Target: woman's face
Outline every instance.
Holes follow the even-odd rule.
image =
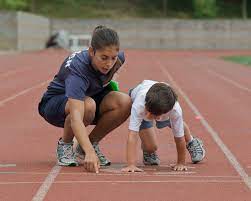
[[[110,46],[97,50],[94,52],[93,48],[89,48],[89,53],[91,57],[92,61],[92,64],[95,69],[99,71],[103,74],[107,74],[112,68],[116,62],[118,57],[119,49],[117,46],[112,46],[114,45]]]

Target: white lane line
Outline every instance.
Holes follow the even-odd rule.
[[[0,55],[6,55],[9,54],[7,55],[17,54],[20,52],[16,51],[12,50],[14,51],[0,51]]]
[[[176,175],[177,176],[182,175],[186,176],[184,175],[195,174],[197,173],[195,172],[189,171],[185,171],[183,172],[156,172],[152,174],[157,175]]]
[[[110,173],[114,175],[121,175],[125,174],[129,175],[131,174],[136,175],[140,175],[145,176],[149,175],[149,174],[146,169],[144,172],[125,173],[121,173],[121,170],[111,169],[107,169],[105,170],[99,170],[102,172],[106,173]],[[194,174],[197,172],[185,171],[187,172],[183,171],[185,172],[163,172],[159,174],[174,175],[183,175],[190,174]],[[151,175],[155,175],[159,173],[157,173],[158,170],[154,170],[157,171],[155,172],[150,173]]]
[[[16,174],[18,172],[10,171],[0,171],[0,174]]]
[[[39,88],[49,83],[51,80],[46,80],[48,81],[45,81],[34,86],[26,89],[7,98],[2,100],[0,100],[0,107],[4,106],[4,104],[10,101],[11,101],[16,98],[29,92],[32,90]]]
[[[242,180],[240,179],[233,180],[215,179],[190,179],[186,180],[182,179],[183,180],[178,180],[174,179],[176,180],[137,180],[139,181],[133,180],[125,180],[121,181],[117,180],[109,180],[111,181],[105,180],[98,180],[96,181],[92,180],[86,181],[88,180],[78,180],[80,181],[72,180],[67,180],[57,181],[53,183],[55,184],[65,184],[84,183],[129,183],[127,184],[136,183],[242,183]],[[0,185],[7,185],[26,184],[39,184],[43,182],[23,181],[25,182],[0,182]],[[43,200],[39,198],[35,200]]]
[[[32,199],[32,201],[42,201],[45,197],[50,188],[54,181],[57,176],[62,168],[61,166],[55,165],[50,172],[38,190],[36,194]],[[38,182],[36,183],[40,183],[42,182]]]
[[[16,164],[0,164],[0,168],[12,167],[16,167]]]
[[[251,188],[251,179],[245,171],[231,151],[228,148],[220,138],[218,133],[213,129],[205,119],[203,116],[196,107],[190,100],[188,97],[181,89],[177,84],[169,73],[164,67],[163,65],[158,62],[157,62],[161,70],[168,78],[172,84],[174,86],[175,86],[186,102],[195,114],[196,115],[202,117],[200,120],[202,124],[209,133],[214,140],[225,155],[226,157],[238,173],[241,177],[246,185],[247,185],[250,190]]]
[[[192,175],[196,173],[194,172],[179,172],[181,173],[175,172],[160,172],[148,173],[144,172],[144,174],[142,173],[116,173],[118,174],[110,173],[106,173],[100,172],[99,174],[88,172],[66,172],[64,173],[62,172],[57,175],[64,175],[91,176],[99,177],[106,176],[122,176],[120,177],[127,176],[131,176],[133,175],[135,177],[153,177],[157,176],[175,177],[194,178],[236,178],[236,179],[241,177],[237,176],[231,176],[213,175]],[[18,172],[2,171],[0,174],[9,174],[28,175],[46,175],[49,173],[47,172]]]
[[[231,84],[240,89],[248,92],[251,93],[251,89],[248,88],[242,85],[237,82],[222,75],[217,73],[216,72],[211,70],[206,70],[210,73],[213,74],[217,77]]]
[[[12,70],[5,72],[0,73],[0,79],[4,77],[6,77],[10,75],[18,73],[23,72],[29,68],[25,69]]]
[[[169,165],[161,165],[161,167],[169,167],[170,168],[174,166],[175,165],[177,164],[171,164]],[[191,166],[185,166],[189,169],[195,169],[197,167]]]

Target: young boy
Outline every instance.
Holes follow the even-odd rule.
[[[176,171],[183,171],[187,170],[185,163],[186,147],[191,155],[192,162],[195,163],[202,161],[205,156],[205,151],[203,147],[202,141],[197,138],[193,138],[190,133],[188,126],[183,121],[182,110],[177,100],[177,96],[173,89],[166,83],[149,80],[145,80],[135,88],[130,90],[129,94],[133,102],[131,111],[131,115],[129,125],[129,132],[127,144],[127,160],[128,166],[121,171],[129,172],[144,171],[136,167],[136,163],[137,155],[136,157],[137,139],[139,134],[142,142],[143,156],[143,163],[146,165],[159,165],[160,161],[156,153],[157,148],[155,132],[153,128],[153,121],[156,121],[156,127],[160,129],[169,126],[172,130],[176,144],[177,154],[177,164],[172,168]]]

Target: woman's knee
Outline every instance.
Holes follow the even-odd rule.
[[[113,110],[119,110],[121,114],[127,114],[128,117],[130,114],[131,107],[132,103],[131,98],[127,94],[120,92],[110,92],[104,99],[101,104],[101,112],[103,112]]]
[[[118,108],[122,110],[124,109],[126,111],[130,112],[132,104],[132,102],[130,96],[124,93],[119,93],[116,98],[116,101],[114,103],[115,108]]]

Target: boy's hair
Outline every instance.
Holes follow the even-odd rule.
[[[164,83],[157,83],[153,85],[148,91],[145,98],[145,106],[147,111],[154,115],[158,116],[166,113],[170,111],[173,107],[178,98],[178,97],[174,90],[168,85]]]
[[[119,39],[118,35],[116,31],[112,29],[102,25],[100,25],[96,27],[93,32],[91,41],[91,45],[94,50],[94,51],[105,48],[105,47],[114,45],[115,46],[119,47],[120,45]]]

